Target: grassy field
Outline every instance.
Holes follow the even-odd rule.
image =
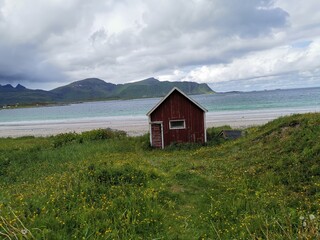
[[[54,137],[42,138],[27,137],[16,139],[0,139],[0,238],[7,239],[320,239],[320,114],[305,114],[281,118],[260,127],[247,129],[244,137],[234,141],[223,141],[216,136],[219,129],[208,129],[210,142],[206,146],[188,145],[176,145],[164,150],[151,150],[148,145],[148,136],[138,137],[127,137],[124,133],[98,130],[80,134],[62,134]]]

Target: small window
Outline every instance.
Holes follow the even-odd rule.
[[[185,120],[171,120],[169,123],[169,128],[172,129],[184,129],[185,127]]]

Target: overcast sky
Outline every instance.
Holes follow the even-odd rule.
[[[270,89],[320,86],[320,0],[314,0],[149,0],[0,0],[0,84],[22,84],[29,88],[51,89],[83,78],[96,77],[115,84],[135,81],[150,77],[166,80],[192,81],[208,83],[214,90],[221,91],[240,90],[244,91]]]

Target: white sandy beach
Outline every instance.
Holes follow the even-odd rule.
[[[131,136],[135,136],[144,134],[148,132],[148,120],[147,116],[124,116],[122,117],[113,117],[97,118],[79,119],[52,121],[24,122],[16,122],[0,123],[0,137],[10,137],[33,136],[46,136],[69,132],[81,132],[101,128],[111,128],[125,131]],[[210,112],[206,114],[206,127],[215,127],[225,125],[229,125],[235,128],[243,128],[251,126],[264,124],[272,120],[281,116],[297,113],[320,112],[320,107],[308,109],[291,109],[285,110],[281,109],[236,111],[214,112]]]

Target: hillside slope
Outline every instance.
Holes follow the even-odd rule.
[[[25,235],[48,239],[92,238],[97,239],[282,239],[315,239],[319,238],[320,216],[320,112],[279,118],[263,126],[247,129],[246,136],[235,141],[211,141],[207,146],[187,145],[177,145],[164,150],[151,150],[148,146],[148,136],[133,138],[126,137],[120,132],[113,132],[109,130],[100,130],[79,134],[71,133],[49,138],[0,139],[0,214],[3,227],[0,232],[4,232],[13,238],[17,235],[22,238],[22,229],[27,228]],[[210,129],[211,139],[215,139],[217,130]]]
[[[34,90],[28,89],[23,86],[18,84],[15,88],[14,86],[9,84],[2,86],[0,84],[0,106],[22,104],[32,103],[33,104],[41,103],[54,102],[56,101],[57,97],[54,93],[51,93],[47,91],[41,90]]]
[[[142,98],[151,97],[161,97],[166,95],[173,87],[177,87],[183,91],[187,94],[191,95],[198,94],[206,94],[213,93],[210,87],[206,84],[199,84],[195,82],[167,82],[169,81],[162,82],[154,78],[151,78],[140,81],[121,85],[117,85],[116,93],[113,95],[123,98],[133,98],[144,97]]]
[[[112,97],[114,89],[116,88],[116,84],[108,83],[100,79],[94,78],[90,78],[74,82],[68,85],[57,88],[50,91],[50,93],[57,95],[60,100],[65,102],[74,101],[96,100],[109,98]],[[58,101],[58,99],[55,100]]]

